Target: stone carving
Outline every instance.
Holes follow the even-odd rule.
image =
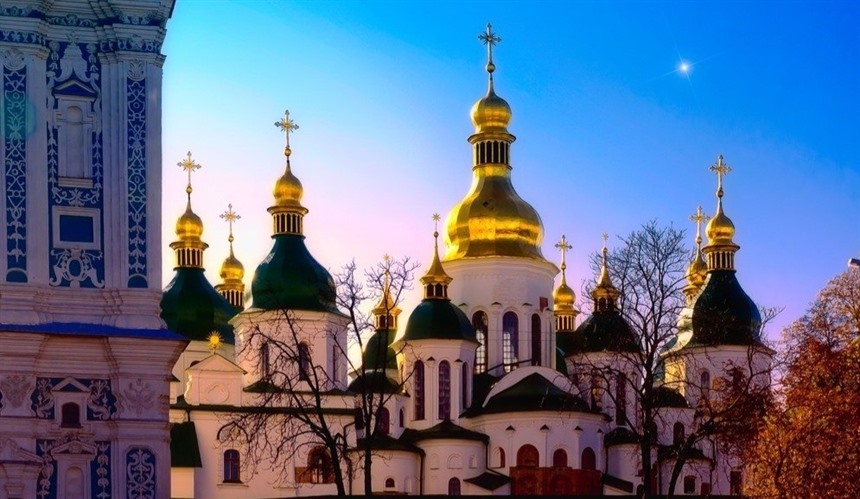
[[[27,116],[27,72],[24,56],[16,49],[6,53],[3,75],[3,95],[5,114],[2,123],[2,133],[5,149],[4,175],[5,179],[5,202],[6,242],[5,246],[6,268],[6,280],[10,282],[26,283],[28,279],[27,274],[27,229],[26,196],[27,187],[26,176],[26,137],[28,129]]]
[[[12,375],[4,378],[0,383],[0,388],[10,404],[14,408],[20,407],[23,403],[27,393],[31,388],[31,386],[29,378],[23,375]]]
[[[65,284],[71,287],[75,288],[88,281],[93,287],[100,288],[104,287],[104,282],[99,279],[95,262],[102,260],[102,251],[91,252],[83,251],[77,248],[70,249],[59,249],[50,251],[54,261],[52,268],[53,274],[50,283],[53,287]]]
[[[152,407],[155,401],[155,393],[148,383],[144,383],[140,378],[133,382],[129,382],[127,391],[123,392],[124,407],[139,416],[149,411]]]
[[[126,453],[126,469],[127,497],[130,499],[155,499],[156,495],[156,458],[153,452],[147,448],[133,447]]]
[[[128,178],[127,182],[128,198],[128,286],[132,288],[144,288],[148,286],[147,271],[147,248],[146,244],[147,224],[146,145],[146,79],[136,80],[128,77],[126,82],[127,98],[127,134]]]

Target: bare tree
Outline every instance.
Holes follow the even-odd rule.
[[[770,386],[761,382],[760,369],[752,367],[760,352],[756,345],[743,353],[749,360],[749,366],[729,364],[723,366],[724,372],[714,374],[721,380],[715,391],[725,392],[694,408],[693,422],[671,446],[660,446],[658,428],[671,428],[673,421],[667,420],[665,407],[675,401],[685,405],[684,395],[703,390],[688,379],[672,378],[671,365],[675,349],[691,332],[691,305],[684,297],[686,271],[690,254],[684,246],[685,232],[671,226],[663,227],[652,221],[620,239],[619,248],[592,257],[592,267],[599,272],[607,272],[610,279],[585,288],[595,297],[593,308],[599,313],[620,315],[624,322],[606,323],[599,334],[604,336],[602,340],[579,338],[584,343],[576,349],[582,354],[574,356],[574,371],[592,380],[586,389],[594,403],[607,398],[615,409],[611,415],[619,426],[626,426],[638,446],[642,468],[643,496],[656,484],[660,470],[653,465],[662,461],[672,461],[672,473],[667,493],[671,496],[684,465],[697,456],[698,444],[709,441],[738,442],[749,428],[750,412],[762,413],[759,385]]]
[[[348,263],[334,277],[337,310],[330,310],[323,320],[320,313],[299,310],[284,306],[275,311],[245,311],[247,326],[243,328],[240,355],[258,367],[259,380],[245,389],[253,394],[252,406],[234,415],[222,428],[221,436],[241,442],[255,462],[265,459],[278,468],[282,479],[289,477],[289,465],[295,466],[294,480],[299,483],[335,483],[338,495],[348,495],[356,468],[351,458],[354,441],[358,444],[365,476],[365,493],[371,493],[371,454],[375,441],[385,434],[380,419],[386,403],[402,390],[404,380],[396,376],[388,376],[361,361],[364,355],[353,356],[351,350],[380,349],[373,354],[387,364],[396,353],[388,348],[395,332],[397,308],[404,291],[410,288],[417,265],[407,257],[397,260],[387,259],[365,272],[366,285],[358,276],[355,262]],[[375,298],[382,304],[369,313],[368,304]],[[347,373],[354,375],[359,381],[346,386]],[[370,341],[381,334],[383,341]],[[305,459],[308,466],[298,466]]]

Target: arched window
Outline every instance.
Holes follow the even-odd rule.
[[[228,483],[241,483],[240,476],[240,456],[238,450],[230,449],[224,452],[223,459],[223,482]]]
[[[539,314],[533,314],[531,318],[531,364],[535,366],[541,365],[542,353],[542,345],[541,320]]]
[[[400,407],[398,421],[400,429],[405,427],[405,411],[402,407],[401,409]]]
[[[461,484],[459,479],[453,476],[448,483],[448,496],[461,496]]]
[[[382,406],[377,413],[376,418],[376,426],[375,435],[388,435],[390,430],[390,414],[388,409]]]
[[[626,412],[627,400],[627,379],[626,375],[622,373],[618,373],[616,376],[615,417],[616,424],[620,425],[627,424]]]
[[[65,492],[64,499],[84,499],[85,495],[85,481],[83,473],[80,467],[72,466],[66,470],[65,477]]]
[[[307,471],[310,475],[311,483],[333,483],[333,472],[332,461],[327,449],[322,446],[316,446],[308,453],[308,466]]]
[[[450,364],[445,359],[439,363],[438,378],[439,383],[438,390],[438,405],[439,411],[438,415],[441,420],[449,420],[451,411],[451,385]]]
[[[701,373],[700,380],[700,389],[701,397],[703,401],[710,401],[710,394],[711,380],[710,373],[706,370]]]
[[[311,362],[309,346],[305,343],[299,343],[297,350],[298,350],[299,379],[305,381],[309,381],[311,366]]]
[[[685,429],[683,423],[679,422],[676,422],[673,427],[673,445],[681,445],[685,438]]]
[[[390,477],[385,480],[385,488],[390,489],[395,488],[395,482],[394,478],[390,478]]]
[[[586,470],[596,470],[596,457],[594,451],[590,447],[586,447],[583,451],[581,457],[581,469]]]
[[[684,477],[683,486],[683,494],[694,494],[696,487],[696,475],[689,475]]]
[[[518,316],[513,312],[506,312],[503,316],[503,360],[506,372],[510,372],[513,369],[515,369],[518,356]]]
[[[473,314],[472,321],[472,326],[476,333],[476,337],[479,344],[476,351],[475,368],[475,373],[478,374],[485,372],[487,369],[487,330],[488,318],[486,313],[482,311],[478,311]]]
[[[568,467],[568,459],[566,451],[563,449],[557,449],[553,454],[553,467]]]
[[[604,394],[603,381],[600,377],[601,376],[598,372],[592,375],[591,384],[592,382],[591,391],[591,402],[593,410],[598,410],[602,411],[603,407],[603,398]]]
[[[414,366],[414,370],[413,374],[414,380],[414,394],[415,414],[414,416],[415,420],[421,420],[425,419],[425,379],[424,365],[422,361],[417,361]]]
[[[260,347],[260,360],[259,358],[260,366],[260,372],[263,377],[267,377],[271,375],[270,348],[268,341],[262,343]]]
[[[469,369],[468,363],[464,362],[461,369],[461,381],[460,385],[461,405],[461,411],[467,410],[469,397],[468,386],[469,377],[471,373]]]
[[[61,410],[61,427],[66,428],[81,428],[80,407],[77,403],[69,402],[62,405]]]
[[[503,448],[500,447],[498,448],[499,452],[499,467],[503,469],[506,465],[506,456],[505,452]]]
[[[537,448],[529,444],[521,446],[517,453],[517,467],[539,467],[539,454]]]

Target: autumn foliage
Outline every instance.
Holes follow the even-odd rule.
[[[852,498],[860,497],[860,269],[849,269],[829,282],[820,293],[805,316],[795,322],[784,333],[786,346],[787,366],[780,390],[780,401],[767,413],[764,430],[759,434],[748,459],[750,483],[745,491],[749,496],[783,498],[805,497]]]

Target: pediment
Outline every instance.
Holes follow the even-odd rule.
[[[92,87],[78,79],[76,74],[73,73],[73,76],[64,82],[54,86],[53,93],[56,96],[65,96],[76,97],[94,100],[97,96],[97,92]]]
[[[12,461],[17,462],[28,462],[41,463],[42,459],[34,453],[21,448],[17,442],[7,438],[0,440],[0,463]]]
[[[90,455],[95,456],[97,453],[97,446],[77,440],[71,440],[67,442],[56,446],[51,449],[51,455],[55,457],[59,455]]]
[[[237,372],[243,374],[247,372],[236,364],[219,354],[215,353],[198,362],[185,370],[188,372]]]
[[[79,382],[73,378],[66,378],[61,381],[55,384],[52,388],[52,392],[90,393],[90,389],[86,386]]]

